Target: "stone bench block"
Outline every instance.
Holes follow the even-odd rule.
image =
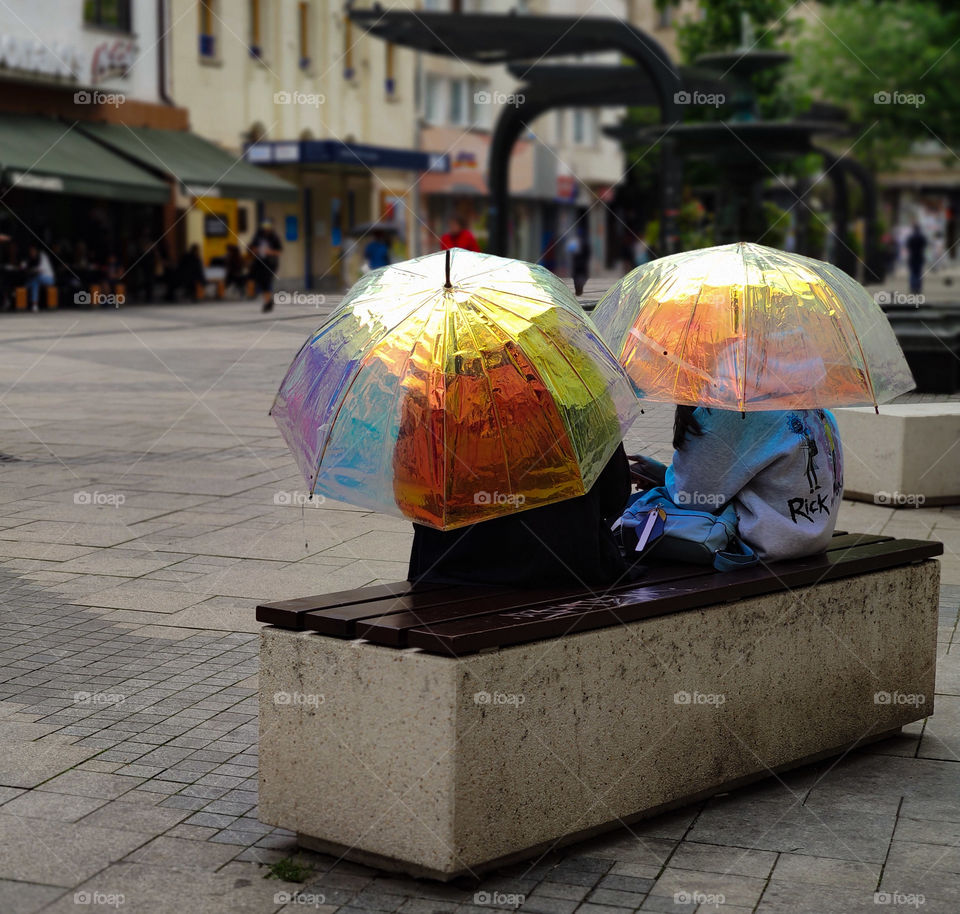
[[[260,686],[260,819],[297,832],[301,845],[376,866],[444,880],[501,865],[885,736],[933,712],[939,564],[928,561],[813,586],[457,658],[271,627],[262,631]]]
[[[878,416],[872,407],[843,408],[835,410],[844,452],[845,497],[893,507],[918,507],[960,503],[960,402],[938,402],[882,406]]]

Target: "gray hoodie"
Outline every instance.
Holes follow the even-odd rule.
[[[826,410],[806,410],[747,412],[745,417],[734,411],[698,408],[694,414],[704,430],[702,436],[688,435],[682,448],[674,453],[673,462],[666,475],[666,486],[676,505],[715,512],[732,499],[738,516],[740,536],[766,561],[793,558],[824,551],[831,540],[841,502],[843,486],[842,450],[835,418]]]

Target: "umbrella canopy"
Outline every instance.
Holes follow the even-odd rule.
[[[624,372],[564,284],[545,268],[513,260],[456,249],[381,268],[364,276],[296,355],[270,410],[312,491],[374,510],[391,512],[439,529],[449,529],[582,495],[592,486],[639,408]]]
[[[879,405],[916,386],[887,317],[865,289],[840,269],[824,262],[751,243],[738,243],[662,257],[632,271],[607,292],[592,314],[596,325],[624,366],[639,396],[657,401],[740,410],[775,410],[836,406]]]

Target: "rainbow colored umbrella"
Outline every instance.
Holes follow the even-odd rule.
[[[271,412],[312,491],[369,509],[400,514],[419,523],[446,530],[585,494],[593,484],[639,410],[624,372],[564,284],[548,270],[527,263],[455,249],[382,268],[366,275],[351,289],[336,312],[305,342],[282,382]]]
[[[887,317],[866,290],[844,272],[827,263],[755,244],[738,243],[667,256],[633,270],[606,293],[593,312],[595,324],[624,366],[639,396],[656,401],[748,411],[883,404],[916,386]]]

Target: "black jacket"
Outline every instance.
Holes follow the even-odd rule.
[[[610,529],[612,523],[623,513],[630,490],[630,469],[622,444],[615,452],[590,490],[585,495],[446,532],[416,524],[408,575],[408,581],[454,584],[506,585],[519,587],[602,586],[628,582],[627,566]]]

